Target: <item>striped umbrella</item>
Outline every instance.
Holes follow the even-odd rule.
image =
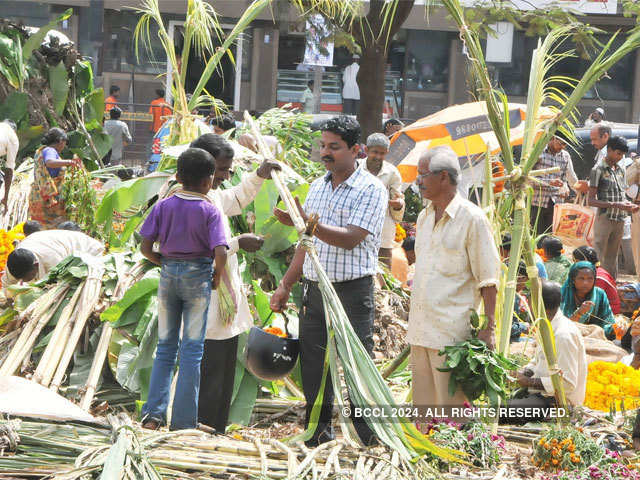
[[[397,166],[405,183],[413,182],[417,175],[418,160],[423,152],[436,146],[448,145],[455,151],[459,158],[462,171],[475,166],[486,152],[499,153],[500,148],[487,116],[486,102],[474,102],[449,107],[417,121],[401,130],[394,135],[389,153],[386,159]],[[508,104],[508,111],[510,127],[511,146],[522,145],[525,122],[526,104]],[[553,118],[553,111],[548,108],[542,108],[540,120],[547,120]]]

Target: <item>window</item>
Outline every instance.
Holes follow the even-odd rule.
[[[526,37],[524,33],[520,31],[514,31],[511,62],[507,63],[488,63],[487,65],[493,84],[501,87],[508,95],[523,96],[527,95],[528,84],[532,53],[537,43],[537,38],[530,37]],[[486,52],[486,41],[482,40],[483,46]]]
[[[406,80],[405,89],[410,90],[442,92],[447,92],[449,71],[449,56],[451,41],[454,35],[448,32],[424,30],[408,30],[405,75]]]

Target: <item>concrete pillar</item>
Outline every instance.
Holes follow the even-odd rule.
[[[635,60],[634,77],[631,102],[631,119],[626,119],[632,123],[638,123],[640,119],[640,49],[637,49],[635,55]]]
[[[250,101],[251,109],[264,110],[274,107],[276,103],[277,71],[278,39],[279,40],[278,30],[266,27],[262,27],[253,29],[253,42],[251,85],[251,99]]]

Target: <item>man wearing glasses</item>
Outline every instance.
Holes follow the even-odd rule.
[[[443,348],[470,338],[470,309],[478,309],[482,300],[488,323],[478,336],[491,348],[495,347],[494,330],[494,313],[500,269],[500,261],[490,225],[483,211],[457,193],[457,184],[461,173],[458,158],[449,146],[431,148],[419,160],[417,182],[422,197],[430,201],[417,218],[415,245],[416,261],[414,282],[412,290],[407,341],[411,346],[412,385],[414,406],[422,409],[447,406],[460,407],[467,400],[460,389],[451,398],[448,392],[449,374],[436,370],[443,365],[445,357],[437,354]]]

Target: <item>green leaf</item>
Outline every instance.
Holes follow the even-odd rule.
[[[253,280],[252,282],[254,294],[254,303],[257,312],[260,318],[261,322],[265,322],[271,313],[270,303],[270,297],[264,292],[260,286],[257,281]]]
[[[234,400],[231,405],[229,415],[229,423],[233,423],[243,425],[248,425],[254,408],[257,397],[259,384],[255,377],[247,373],[243,376],[237,393]]]
[[[75,83],[76,89],[79,95],[86,95],[94,90],[93,75],[91,65],[89,61],[77,61],[73,68],[75,73]]]
[[[154,292],[158,289],[160,273],[159,269],[153,269],[145,274],[143,278],[132,286],[125,294],[121,300],[104,311],[100,317],[102,321],[116,322],[131,305],[152,292]]]
[[[112,322],[112,326],[115,328],[121,328],[130,326],[135,324],[137,329],[138,323],[142,318],[149,311],[149,307],[153,294],[149,293],[136,301],[126,309],[118,319]]]
[[[147,374],[151,370],[158,340],[158,318],[156,313],[148,323],[139,345],[134,345],[128,341],[122,344],[118,357],[116,373],[116,379],[120,385],[130,391],[138,393],[144,391],[148,391],[148,385],[144,385],[143,381]]]
[[[18,315],[18,311],[11,308],[6,308],[0,315],[0,327],[1,327],[11,321]]]
[[[57,26],[61,22],[70,18],[73,12],[73,9],[69,8],[61,15],[41,28],[35,33],[30,36],[25,43],[22,49],[22,54],[23,62],[26,63],[29,59],[35,49],[39,48],[49,31]]]
[[[6,99],[2,105],[0,105],[0,118],[4,119],[8,118],[15,122],[21,128],[24,122],[28,123],[28,96],[26,93],[16,92],[12,92]]]
[[[54,67],[49,67],[49,85],[52,93],[54,109],[56,114],[60,115],[63,113],[67,100],[69,89],[69,82],[66,68],[63,62],[61,61]]]
[[[100,126],[104,117],[104,110],[105,106],[104,97],[104,92],[102,88],[94,90],[84,98],[84,111],[85,127],[89,130],[93,127]]]
[[[121,213],[131,208],[139,207],[148,202],[169,179],[170,174],[160,172],[151,175],[122,182],[111,189],[104,197],[96,213],[96,223],[101,224],[112,219],[114,211]]]

